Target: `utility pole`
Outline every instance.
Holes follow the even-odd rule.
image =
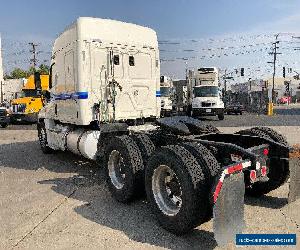
[[[275,103],[276,99],[275,101],[275,80],[276,68],[276,64],[277,56],[278,54],[282,54],[283,53],[278,53],[277,50],[279,47],[277,46],[279,43],[278,38],[279,34],[276,34],[275,37],[275,42],[273,43],[274,49],[273,47],[273,52],[272,52],[268,54],[273,55],[273,60],[272,62],[268,62],[268,63],[272,63],[273,65],[273,69],[272,86],[272,103]]]
[[[4,102],[3,101],[3,81],[4,80],[0,79],[0,89],[1,93],[0,98],[0,103]]]
[[[1,35],[0,37],[0,101],[2,104],[3,100],[3,80],[4,82],[3,75],[3,70],[2,55],[2,50],[1,39]]]
[[[34,68],[34,72],[35,71],[37,63],[37,59],[36,55],[37,55],[36,47],[39,45],[32,42],[31,42],[28,44],[32,46],[32,50],[29,51],[33,54],[33,58],[29,60],[31,61],[29,62],[32,62]]]

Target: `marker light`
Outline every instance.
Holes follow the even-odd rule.
[[[269,151],[266,147],[263,151],[263,153],[266,157],[269,153]]]

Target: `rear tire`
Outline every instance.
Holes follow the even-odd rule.
[[[254,129],[259,130],[265,133],[274,141],[282,144],[288,146],[288,143],[285,137],[274,130],[268,127],[254,127]]]
[[[127,203],[133,200],[139,196],[139,188],[143,180],[143,175],[144,167],[140,150],[139,150],[137,145],[132,138],[126,135],[120,136],[115,136],[110,139],[105,147],[105,160],[107,183],[109,189],[113,197],[118,201],[123,203]]]
[[[181,145],[185,148],[197,159],[198,163],[202,168],[205,175],[205,181],[206,179],[208,185],[212,184],[212,180],[219,172],[221,168],[221,167],[217,160],[211,152],[211,151],[201,144],[196,142],[186,142]]]
[[[151,140],[148,135],[144,134],[140,133],[142,134],[134,134],[132,138],[134,138],[133,139],[137,145],[141,153],[143,161],[144,166],[146,166],[149,158],[155,150],[156,149],[154,144]]]
[[[178,235],[186,233],[195,227],[206,221],[209,205],[208,190],[208,186],[205,182],[205,176],[201,167],[194,156],[187,150],[183,147],[178,145],[172,145],[161,148],[150,157],[145,173],[145,186],[148,199],[152,209],[162,227],[171,232]]]
[[[288,180],[289,176],[289,166],[287,161],[275,158],[271,158],[270,163],[269,172],[267,176],[269,180],[265,182],[259,182],[261,181],[256,182],[249,187],[246,187],[246,194],[250,196],[258,197],[264,194],[266,194],[276,189],[282,185]],[[237,132],[238,134],[249,135],[254,135],[281,143],[288,146],[286,139],[281,135],[272,129],[265,127],[255,127],[250,129],[244,130]]]
[[[38,122],[37,124],[38,136],[41,149],[44,154],[50,154],[54,152],[54,150],[48,146],[47,138],[47,134],[44,122],[42,121],[43,122]]]
[[[198,163],[201,167],[205,176],[205,181],[209,191],[211,190],[213,185],[214,185],[215,176],[216,176],[220,173],[221,165],[220,165],[215,157],[209,149],[208,149],[203,145],[199,143],[193,142],[187,142],[182,144],[184,148],[185,148],[196,158]],[[208,208],[208,211],[206,216],[205,221],[209,221],[212,217],[213,213],[212,212],[212,206]],[[212,194],[210,198],[209,196],[209,200],[211,199],[212,202]]]

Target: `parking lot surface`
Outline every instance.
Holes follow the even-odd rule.
[[[214,239],[211,220],[184,236],[180,237],[170,234],[159,226],[151,212],[147,202],[143,199],[128,205],[118,203],[110,196],[105,183],[101,166],[69,153],[58,152],[50,155],[44,155],[40,150],[34,125],[24,130],[22,126],[12,126],[8,129],[0,131],[0,185],[1,189],[0,210],[1,225],[0,230],[0,249],[39,249],[43,248],[52,249],[100,249],[104,248],[141,249],[161,248],[176,249],[219,249]],[[297,233],[299,239],[300,231],[300,216],[299,212],[300,204],[299,200],[291,204],[287,204],[288,183],[278,189],[258,199],[246,197],[245,213],[247,228],[245,232],[250,233]],[[272,127],[287,136],[289,142],[293,144],[300,141],[299,127],[295,126],[288,127],[281,125]],[[223,132],[232,132],[244,128],[237,126],[219,126]],[[235,245],[229,245],[227,249],[234,249]]]

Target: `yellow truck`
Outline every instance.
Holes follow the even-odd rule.
[[[36,73],[28,77],[27,81],[22,89],[22,92],[20,93],[20,97],[11,101],[11,122],[15,123],[18,122],[24,122],[35,123],[37,120],[38,111],[39,112],[43,106],[43,100],[41,95],[42,91],[49,90],[49,75],[42,75],[37,72]]]

